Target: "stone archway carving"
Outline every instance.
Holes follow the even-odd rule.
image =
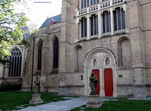
[[[113,97],[116,97],[117,95],[117,81],[116,66],[116,61],[114,56],[112,52],[109,50],[105,48],[97,48],[93,49],[86,55],[84,63],[84,87],[85,85],[84,89],[85,87],[84,92],[85,90],[84,95],[88,96],[90,91],[89,82],[89,78],[90,74],[93,69],[99,69],[100,73],[100,81],[101,79],[100,86],[101,84],[100,92],[100,96],[104,97],[105,96],[104,91],[104,78],[103,73],[104,75],[104,70],[107,68],[112,68],[113,72],[113,79],[114,83],[113,84],[114,86]],[[97,61],[97,65],[96,67],[91,65],[91,64],[94,59],[94,55]],[[108,56],[108,60],[109,59],[111,63],[108,65],[104,65],[104,61]]]

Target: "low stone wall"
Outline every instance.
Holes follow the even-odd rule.
[[[151,87],[146,89],[148,90],[148,96],[151,96]]]
[[[22,79],[20,78],[1,78],[0,81],[1,83],[6,84],[19,85],[23,84],[22,83]]]
[[[59,91],[58,93],[62,95],[84,95],[84,84],[83,77],[83,73],[80,73],[76,72],[74,73],[61,73],[60,76]]]
[[[75,95],[79,96],[84,95],[84,86],[80,85],[82,86],[78,85],[80,86],[76,85],[78,86],[74,85],[71,85],[73,86],[60,86],[59,88],[59,92],[57,92],[61,95]]]
[[[132,85],[117,85],[117,95],[118,97],[122,97],[133,96],[133,94],[132,89],[133,89]]]

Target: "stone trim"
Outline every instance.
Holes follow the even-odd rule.
[[[132,30],[136,29],[140,29],[142,32],[151,31],[151,29],[143,29],[140,27],[131,27],[128,29]]]
[[[138,84],[132,86],[137,87],[146,87],[148,85],[142,85],[140,84],[136,85]]]
[[[55,87],[50,86],[46,87],[43,87],[47,89],[48,88],[53,88],[58,89],[58,87]]]
[[[73,24],[75,23],[68,21],[70,20],[65,20],[60,23],[66,23]]]
[[[151,2],[149,2],[141,4],[139,0],[130,0],[126,2],[128,3],[132,2],[137,1],[140,7],[141,6],[151,4]]]
[[[66,85],[64,86],[59,86],[59,88],[67,88],[80,87],[84,87],[84,85]]]
[[[52,70],[49,74],[49,75],[53,74],[54,75],[58,74],[58,68],[56,69],[52,69]]]
[[[151,84],[146,84],[146,87],[151,87]]]
[[[73,5],[69,0],[66,0],[62,2],[67,2],[71,5]]]
[[[22,87],[21,90],[23,91],[27,90],[25,91],[30,90],[31,90],[31,87]]]
[[[59,74],[71,74],[69,75],[74,74],[84,74],[84,72],[59,72]]]
[[[151,31],[151,29],[143,29],[143,32],[150,31]]]
[[[132,87],[134,85],[132,84],[117,84],[117,87]]]
[[[79,43],[83,42],[81,43],[90,41],[94,40],[96,40],[100,39],[100,40],[105,38],[116,37],[119,35],[122,37],[124,36],[128,36],[129,33],[128,32],[124,32],[122,33],[116,33],[115,35],[115,33],[112,35],[102,35],[100,38],[99,36],[96,38],[91,38],[93,39],[89,38],[91,39],[85,39],[81,40],[81,39],[76,42],[76,43],[74,44]]]
[[[130,67],[118,67],[117,71],[128,70],[132,70],[134,68]]]
[[[127,67],[121,67],[123,68],[118,67],[117,71],[122,70],[131,70],[137,68],[147,69],[151,69],[151,67],[133,67],[127,68],[129,67],[125,68]]]
[[[34,74],[33,76],[41,75],[41,70],[37,70]]]
[[[60,44],[66,44],[73,45],[73,44],[65,41],[64,42],[60,42]]]
[[[6,77],[3,79],[22,79],[21,75],[20,77]]]
[[[137,68],[147,69],[151,69],[151,67],[118,67],[117,71],[126,70],[131,70]]]
[[[52,32],[50,35],[50,33],[46,33],[49,34],[51,37],[51,35],[55,35],[57,33],[61,33],[61,30],[60,30],[56,32]]]

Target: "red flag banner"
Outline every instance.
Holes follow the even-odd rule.
[[[54,24],[55,23],[53,17],[50,21],[50,24]]]

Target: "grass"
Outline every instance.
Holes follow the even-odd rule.
[[[16,109],[15,110],[23,108],[29,106],[29,104],[28,104],[32,97],[32,92],[27,92],[15,91],[11,91],[9,92],[0,92],[0,111],[2,110],[3,111],[8,111],[12,110]],[[60,96],[55,94],[49,93],[42,93],[41,97],[44,101],[44,103],[53,102],[57,101],[66,100],[63,97],[65,96]]]
[[[108,101],[103,103],[101,108],[95,109],[89,109],[84,106],[71,110],[72,111],[151,111],[151,101],[147,100],[132,100],[120,99],[122,100],[114,101]]]

